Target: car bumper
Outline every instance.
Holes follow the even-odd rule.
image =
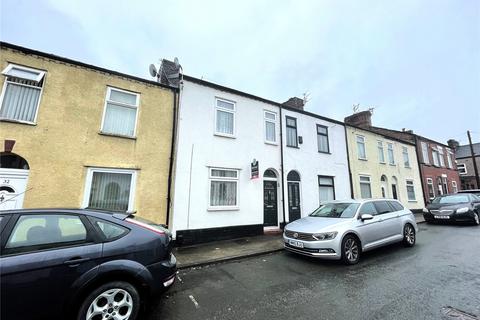
[[[284,242],[284,248],[289,251],[295,253],[303,255],[317,258],[326,259],[337,260],[341,258],[341,248],[340,241],[336,238],[332,240],[318,241],[304,241],[286,237],[284,234],[283,238]],[[293,242],[300,243],[302,247],[295,246],[291,244]]]
[[[172,286],[175,281],[177,268],[176,265],[176,258],[172,253],[168,260],[164,260],[160,262],[150,265],[147,268],[152,276],[153,278],[153,283],[151,286],[152,294],[156,294],[161,293],[167,290]]]
[[[467,211],[469,212],[459,214],[455,213],[451,214],[447,216],[449,218],[441,218],[437,217],[440,215],[434,215],[431,213],[423,213],[423,215],[424,219],[428,222],[433,222],[454,223],[469,223],[474,222],[475,214],[473,211]]]

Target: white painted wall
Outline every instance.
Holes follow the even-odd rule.
[[[284,153],[285,181],[284,185],[285,191],[285,197],[288,198],[287,181],[286,183],[288,172],[293,169],[300,173],[301,181],[300,188],[301,206],[301,217],[306,216],[319,206],[319,192],[318,175],[334,176],[335,194],[336,200],[351,199],[347,154],[345,134],[345,127],[342,125],[297,112],[283,109],[283,117],[282,121],[284,136]],[[286,115],[297,119],[297,134],[303,138],[303,143],[299,145],[299,149],[286,146]],[[317,138],[317,124],[328,127],[330,154],[327,154],[318,152]],[[288,200],[285,203],[287,222],[288,220]]]

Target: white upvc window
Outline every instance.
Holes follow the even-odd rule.
[[[447,149],[447,156],[448,168],[453,169],[452,153],[453,152],[449,149]]]
[[[225,99],[215,98],[215,134],[218,135],[230,137],[235,137],[235,123],[236,103]]]
[[[132,92],[111,87],[107,87],[104,111],[101,129],[101,133],[135,138],[136,131],[138,112],[140,94]]]
[[[393,143],[387,143],[387,150],[388,160],[390,165],[395,165],[394,152],[394,148]]]
[[[428,195],[430,200],[433,200],[431,199],[435,198],[435,194],[433,180],[432,178],[428,178],[426,179],[427,183]]]
[[[460,175],[466,175],[467,173],[467,169],[465,163],[459,163],[461,164],[457,164],[457,169]]]
[[[372,198],[371,187],[371,181],[369,176],[360,176],[360,186],[361,198],[365,199],[370,198]]]
[[[408,201],[416,201],[416,198],[414,184],[413,180],[408,179],[407,181],[406,179],[406,185],[407,195]]]
[[[380,163],[385,163],[385,159],[384,150],[383,142],[381,141],[377,141],[378,154],[379,162]]]
[[[274,112],[268,111],[264,111],[265,132],[265,142],[268,143],[272,144],[276,144],[276,128],[277,114]]]
[[[408,149],[407,147],[402,147],[402,153],[403,157],[404,165],[406,168],[410,168],[410,164],[409,160]]]
[[[134,204],[137,170],[121,169],[97,168],[88,168],[84,193],[83,206],[85,208],[99,209],[103,210],[125,212],[134,212]]]
[[[356,137],[357,149],[358,159],[365,160],[367,160],[365,144],[365,137],[360,135],[357,135]]]
[[[45,71],[34,69],[13,64],[9,64],[1,73],[6,77],[0,99],[0,119],[9,120],[25,123],[35,124],[38,112],[39,105],[44,82]]]
[[[238,200],[239,196],[239,190],[238,186],[239,178],[239,170],[235,169],[213,168],[209,168],[209,206],[208,210],[235,210],[239,208]]]
[[[453,181],[451,181],[452,187],[452,191],[453,193],[457,193],[458,191],[457,185],[456,181],[451,180]]]
[[[432,155],[433,161],[433,165],[438,167],[440,166],[439,153],[437,149],[433,148],[432,149]]]
[[[439,162],[441,167],[445,167],[444,157],[444,153],[443,148],[444,147],[438,146],[438,150]]]
[[[428,164],[430,164],[428,149],[428,147],[427,143],[422,141],[421,144],[422,153],[423,163]]]

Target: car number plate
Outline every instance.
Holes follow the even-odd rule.
[[[436,219],[450,219],[450,216],[440,215],[435,216]]]
[[[292,246],[300,248],[303,248],[304,246],[302,242],[293,240],[289,240],[289,244]]]

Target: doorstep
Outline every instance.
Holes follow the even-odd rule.
[[[177,259],[177,268],[182,269],[200,266],[248,257],[256,256],[283,250],[283,241],[281,233],[276,232],[263,235],[230,240],[220,241],[200,244],[191,246],[179,247],[174,248],[173,252]]]

